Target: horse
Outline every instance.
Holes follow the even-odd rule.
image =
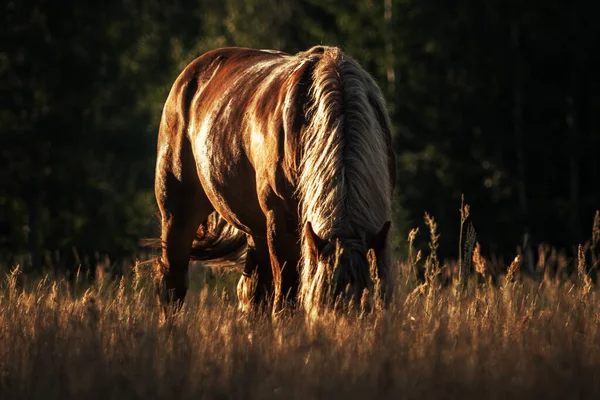
[[[280,310],[288,301],[309,310],[322,303],[326,293],[359,295],[372,284],[370,270],[375,263],[379,279],[385,279],[391,263],[390,238],[391,204],[396,174],[390,122],[383,95],[371,75],[337,47],[316,46],[295,55],[280,51],[232,47],[210,50],[187,65],[174,82],[164,106],[158,136],[155,188],[161,223],[161,252],[156,263],[155,281],[158,298],[165,304],[184,302],[188,285],[189,259],[218,262],[242,260],[244,268],[236,289],[241,309],[267,303]]]

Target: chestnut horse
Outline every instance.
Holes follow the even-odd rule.
[[[374,80],[357,62],[334,47],[317,46],[292,56],[282,52],[241,48],[223,48],[206,53],[187,66],[174,83],[163,110],[158,140],[155,192],[161,215],[161,235],[162,251],[157,263],[156,281],[159,298],[164,302],[184,300],[188,284],[188,266],[190,259],[206,260],[245,259],[244,271],[238,285],[238,295],[242,309],[266,299],[277,307],[283,299],[298,300],[307,309],[322,301],[328,285],[335,284],[335,292],[360,294],[371,283],[369,249],[373,249],[380,278],[385,278],[391,255],[388,235],[396,159],[392,148],[390,124],[382,94]]]

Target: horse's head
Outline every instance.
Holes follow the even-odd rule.
[[[384,279],[388,266],[385,265],[387,259],[385,255],[390,224],[389,220],[383,226],[378,233],[370,236],[347,237],[341,236],[328,239],[319,237],[314,231],[311,223],[307,222],[305,229],[305,240],[311,264],[315,266],[316,276],[322,276],[321,285],[326,285],[326,291],[336,299],[341,295],[347,299],[354,298],[360,300],[363,291],[372,285],[372,267],[374,266],[379,277]]]

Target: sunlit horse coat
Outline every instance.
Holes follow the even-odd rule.
[[[161,214],[162,253],[157,264],[157,288],[163,300],[182,300],[186,294],[189,259],[212,260],[245,256],[245,269],[237,289],[241,305],[270,298],[278,305],[283,297],[298,298],[308,308],[321,300],[334,275],[336,288],[348,289],[359,295],[369,284],[368,249],[374,248],[380,276],[384,277],[390,262],[388,231],[391,218],[391,199],[395,176],[395,157],[392,147],[389,119],[381,92],[369,74],[337,48],[318,46],[292,56],[281,52],[239,48],[225,48],[206,53],[188,65],[175,82],[164,107],[159,133],[155,190]]]

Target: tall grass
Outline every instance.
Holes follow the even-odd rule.
[[[0,297],[0,399],[131,398],[173,399],[182,398],[344,398],[499,398],[597,398],[600,393],[600,311],[597,292],[584,284],[519,280],[513,262],[512,275],[499,287],[470,280],[465,291],[458,292],[436,286],[421,295],[408,296],[415,289],[401,283],[389,308],[362,315],[360,310],[326,314],[309,322],[300,312],[286,313],[275,320],[263,314],[249,315],[239,313],[234,302],[205,287],[188,298],[182,311],[164,319],[144,278],[136,275],[129,281],[99,282],[78,297],[67,283],[45,280],[20,287],[17,273],[6,276]]]
[[[587,267],[597,259],[589,254],[590,246],[579,248],[578,257],[571,261],[574,272],[570,276],[548,271],[566,267],[560,255],[541,248],[537,275],[533,278],[521,273],[521,259],[518,255],[497,284],[490,277],[493,271],[477,245],[470,260],[474,273],[466,277],[457,265],[441,265],[436,255],[438,235],[436,221],[429,215],[425,218],[430,232],[430,251],[420,265],[421,255],[412,249],[416,231],[409,236],[409,258],[399,263],[394,295],[389,305],[362,306],[342,312],[324,312],[316,318],[308,318],[300,311],[285,310],[276,319],[265,313],[241,313],[233,295],[235,282],[220,286],[205,284],[192,290],[182,310],[165,314],[156,306],[149,273],[140,265],[128,277],[115,281],[100,273],[91,287],[79,279],[69,285],[65,280],[47,279],[29,281],[17,269],[3,277],[0,292],[0,399],[193,399],[337,398],[344,399],[389,398],[417,399],[430,398],[591,398],[600,398],[600,301]],[[460,272],[461,285],[446,285],[443,275],[454,268]],[[416,268],[426,269],[422,284],[416,278]]]

